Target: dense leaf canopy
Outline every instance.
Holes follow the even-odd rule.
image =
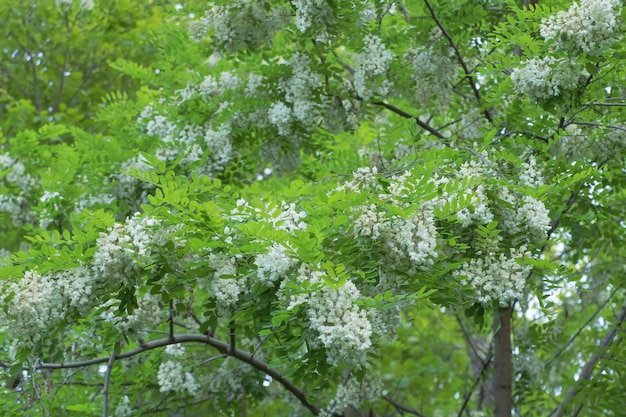
[[[543,1],[449,0],[260,0],[188,1],[39,0],[1,2],[0,81],[0,271],[0,413],[11,416],[198,416],[213,415],[284,416],[602,416],[623,414],[626,356],[620,347],[626,318],[624,247],[626,125],[625,44],[620,0]]]

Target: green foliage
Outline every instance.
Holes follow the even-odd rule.
[[[622,21],[610,2],[588,1],[576,8],[557,0],[526,7],[515,1],[293,2],[264,1],[166,2],[47,0],[29,6],[13,0],[0,5],[3,20],[0,77],[0,340],[3,415],[324,415],[538,415],[608,415],[621,413],[624,357],[617,339],[624,322],[624,156],[626,150]],[[494,366],[494,320],[506,309],[513,319],[511,370]],[[496,401],[493,381],[501,371],[513,377],[513,410],[492,409]],[[575,24],[581,13],[594,13],[587,39],[562,22],[552,38],[548,29],[564,15]]]

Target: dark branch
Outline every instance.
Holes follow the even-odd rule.
[[[592,375],[595,366],[601,357],[601,353],[595,353],[585,365],[578,379],[570,390],[569,390],[564,399],[559,405],[556,410],[550,414],[556,417],[562,417],[564,414],[565,408],[571,400],[573,400],[579,392],[581,383],[590,379]],[[618,331],[622,326],[626,318],[626,302],[617,316],[616,321],[613,327],[605,336],[599,346],[599,350],[603,350],[611,345],[616,336]]]
[[[436,15],[432,6],[428,0],[423,0],[433,20],[440,30],[450,46],[453,50],[457,60],[463,69],[465,76],[476,99],[477,104],[482,108],[482,102],[479,90],[473,80],[472,72],[466,64],[460,51],[452,38]],[[483,113],[486,119],[491,123],[493,123],[493,119],[490,113],[485,109],[483,109]]]
[[[108,417],[109,413],[108,414],[109,404],[109,396],[110,380],[113,367],[116,356],[115,349],[116,351],[117,346],[114,346],[113,350],[109,358],[106,371],[103,392],[103,408],[102,417]]]
[[[296,397],[316,417],[319,413],[319,408],[309,402],[304,392],[293,384],[289,379],[285,377],[276,369],[270,368],[268,364],[256,358],[251,354],[236,348],[231,354],[229,344],[225,342],[206,335],[182,334],[184,335],[176,335],[172,338],[167,338],[146,342],[144,345],[129,351],[121,353],[115,359],[122,359],[129,358],[144,352],[174,344],[181,343],[189,343],[193,342],[205,344],[213,347],[221,353],[235,358],[270,376]],[[102,357],[83,361],[64,363],[39,363],[35,370],[40,369],[69,369],[89,366],[108,362],[111,357]]]
[[[437,130],[431,126],[427,123],[421,120],[416,116],[413,115],[390,104],[383,101],[377,101],[372,104],[381,106],[405,118],[414,120],[418,126],[440,139],[445,139],[445,137]]]
[[[414,409],[407,407],[388,396],[382,396],[383,399],[393,406],[399,411],[402,413],[407,413],[420,417],[425,417],[425,415],[418,411]]]

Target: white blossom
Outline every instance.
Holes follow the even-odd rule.
[[[285,100],[291,104],[291,109],[293,114],[296,119],[305,125],[311,125],[314,120],[311,113],[314,106],[313,90],[319,86],[321,76],[310,69],[310,61],[307,55],[296,53],[289,63],[292,70],[292,76],[282,81],[279,86],[285,91]]]
[[[182,344],[178,343],[177,344],[173,344],[166,346],[165,351],[166,354],[177,357],[181,357],[184,356],[185,352],[185,348]]]
[[[183,392],[187,391],[189,395],[193,396],[197,395],[200,387],[193,376],[190,372],[183,372],[182,364],[170,360],[161,363],[157,375],[158,384],[160,388],[160,392],[166,392],[170,391],[177,392]]]
[[[511,79],[514,87],[517,93],[524,96],[528,96],[531,100],[536,101],[546,100],[574,90],[590,75],[583,69],[576,66],[569,61],[559,60],[553,57],[549,56],[541,58],[534,58],[524,61],[524,66],[520,68],[515,68],[511,74]]]
[[[234,278],[237,274],[236,258],[232,257],[220,257],[214,254],[209,254],[209,264],[215,271],[210,278],[209,289],[216,300],[218,308],[223,315],[229,315],[235,307],[240,295],[246,291],[246,280],[240,277]]]
[[[116,408],[114,417],[132,417],[134,413],[134,412],[130,404],[130,400],[128,396],[124,396]]]
[[[278,280],[284,278],[289,270],[291,268],[295,265],[297,261],[288,255],[284,246],[274,243],[267,254],[262,254],[257,256],[254,263],[257,267],[257,278],[262,282],[268,284],[274,283]]]
[[[336,365],[343,361],[358,369],[366,364],[367,354],[372,348],[371,336],[372,332],[372,327],[365,311],[354,303],[361,297],[360,290],[349,280],[337,290],[324,286],[312,293],[302,293],[290,294],[287,298],[288,305],[287,310],[292,310],[300,305],[304,306],[311,329],[317,336],[315,340],[311,341],[312,345],[318,344],[325,349],[328,363],[332,365]],[[296,281],[311,284],[321,284],[323,272],[312,270],[307,264],[302,264],[298,271]],[[281,285],[280,290],[284,293],[287,288],[285,280]]]
[[[621,12],[621,0],[581,0],[580,3],[575,2],[567,11],[561,11],[547,19],[543,20],[540,26],[540,34],[546,41],[553,40],[556,48],[569,51],[580,50],[595,56],[599,55],[616,41],[620,37],[618,18]]]
[[[355,69],[354,76],[354,88],[362,99],[369,99],[373,92],[370,88],[375,78],[386,74],[393,58],[391,51],[387,50],[381,39],[375,35],[367,35],[364,40],[364,48],[358,58],[358,63]]]
[[[332,9],[327,0],[292,0],[291,2],[296,9],[295,20],[296,27],[302,32],[304,32],[311,27],[318,28],[328,21],[332,16]]]
[[[415,85],[415,96],[422,105],[426,106],[434,101],[442,108],[449,100],[451,90],[450,85],[456,79],[458,70],[452,55],[452,51],[439,49],[431,46],[410,49],[406,54],[405,58],[410,62],[413,67],[411,78]]]
[[[432,211],[424,209],[407,219],[396,216],[392,219],[388,228],[383,231],[383,238],[386,255],[392,265],[408,265],[409,271],[415,271],[433,264],[438,255],[436,250],[437,244],[437,234]]]
[[[520,174],[521,183],[525,185],[533,188],[537,188],[541,186],[544,182],[542,174],[537,164],[535,156],[530,156],[526,162],[522,163],[522,170]]]
[[[64,302],[54,280],[48,275],[41,275],[35,271],[27,271],[19,282],[2,286],[4,295],[13,294],[4,309],[0,309],[0,321],[3,325],[2,331],[15,335],[17,347],[26,346],[31,346],[41,340],[49,328],[57,324],[63,317]]]
[[[474,258],[462,265],[460,269],[454,272],[455,276],[462,278],[461,283],[465,285],[471,285],[475,293],[478,302],[487,305],[496,300],[500,306],[505,307],[510,306],[515,300],[523,297],[527,279],[532,267],[516,261],[532,255],[524,246],[518,248],[512,248],[509,255],[491,253],[481,257]]]
[[[281,101],[279,101],[272,104],[268,110],[268,119],[278,130],[279,135],[284,136],[289,136],[292,132],[291,122],[292,117],[291,110],[286,104]]]
[[[94,0],[80,0],[80,2],[79,6],[82,10],[91,11],[94,7]]]
[[[116,223],[106,232],[101,232],[96,244],[97,248],[93,258],[92,269],[97,276],[102,285],[105,285],[112,289],[119,288],[125,282],[133,282],[138,275],[139,271],[139,265],[133,260],[132,239],[126,232],[123,224]]]
[[[201,25],[214,28],[214,38],[217,46],[227,52],[235,52],[240,49],[254,50],[262,44],[272,41],[275,32],[285,20],[284,11],[280,8],[276,7],[269,11],[265,8],[268,2],[264,0],[236,0],[223,5],[217,5],[211,4],[207,6],[208,12]]]

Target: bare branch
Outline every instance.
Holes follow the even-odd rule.
[[[381,106],[405,118],[414,120],[418,126],[427,131],[438,138],[445,139],[445,137],[437,130],[431,126],[427,123],[423,121],[418,117],[413,115],[390,104],[383,101],[377,101],[372,103]]]
[[[431,16],[435,23],[441,31],[443,35],[454,52],[456,58],[463,70],[470,86],[475,97],[477,104],[482,108],[482,102],[479,90],[478,89],[472,78],[472,72],[466,64],[462,55],[456,44],[441,22],[436,15],[432,6],[428,0],[423,0]],[[493,119],[490,113],[485,109],[483,109],[483,113],[486,119],[491,123],[493,123]]]
[[[475,391],[483,376],[487,370],[493,358],[493,353],[487,359],[480,373],[476,378],[472,387],[466,395],[462,406],[458,413],[458,417],[461,417],[467,406],[472,395]]]
[[[590,379],[592,375],[595,366],[601,357],[601,353],[595,353],[585,365],[579,377],[555,411],[550,414],[556,417],[562,417],[565,411],[565,407],[574,399],[579,392],[581,383]],[[599,346],[599,350],[603,350],[611,345],[616,336],[618,331],[622,326],[626,318],[626,302],[620,311],[612,328],[605,336]]]
[[[105,377],[103,392],[103,406],[102,417],[108,417],[109,401],[109,394],[110,380],[113,367],[115,359],[116,359],[116,355],[115,351],[117,346],[114,347],[108,361],[107,366]]]
[[[568,348],[569,348],[578,336],[597,316],[604,308],[612,298],[615,294],[621,287],[617,286],[607,298],[596,310],[589,318],[570,338],[565,345],[560,348],[544,365],[546,368],[556,359]]]
[[[169,324],[169,331],[168,335],[171,341],[172,340],[174,339],[174,310],[173,301],[171,298],[169,301],[169,320],[168,318]]]
[[[601,127],[609,129],[613,129],[622,131],[626,132],[626,128],[624,127],[612,125],[606,125],[601,123],[595,122],[573,121],[571,121],[567,123],[569,124],[580,125],[596,127]]]
[[[129,351],[121,353],[115,359],[123,359],[132,357],[147,351],[179,343],[191,343],[193,342],[205,344],[213,347],[221,353],[235,358],[270,376],[290,392],[316,417],[319,413],[319,408],[309,402],[307,397],[304,391],[294,385],[289,379],[285,377],[276,369],[270,368],[268,364],[256,358],[252,354],[236,348],[231,354],[229,344],[225,342],[207,335],[184,334],[180,335],[176,335],[172,338],[169,337],[148,342],[141,346]],[[84,367],[108,362],[111,357],[102,357],[83,361],[64,363],[39,363],[35,369],[66,369]]]
[[[399,411],[402,413],[407,413],[420,417],[426,417],[426,416],[417,410],[408,407],[396,401],[390,397],[388,396],[382,396],[383,399],[393,406]]]

